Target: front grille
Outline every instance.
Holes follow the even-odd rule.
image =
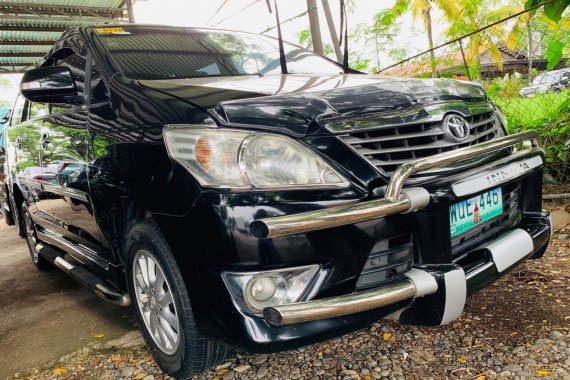
[[[502,231],[510,229],[520,221],[522,217],[520,209],[520,185],[516,184],[512,184],[502,188],[503,196],[503,213],[487,221],[483,222],[463,233],[451,239],[451,246],[453,254],[459,253],[465,249],[474,247],[486,240],[490,236]]]
[[[470,136],[464,141],[459,143],[448,140],[442,127],[442,121],[422,123],[395,125],[362,131],[355,131],[338,136],[384,174],[389,175],[399,166],[412,160],[417,159],[460,148],[481,143],[492,139],[497,136],[499,123],[493,111],[467,117],[466,118],[470,128]]]
[[[396,279],[402,277],[404,273],[410,270],[413,263],[413,246],[411,242],[411,234],[407,234],[380,240],[374,244],[356,284],[356,290],[362,290],[381,285],[387,282],[392,282]]]

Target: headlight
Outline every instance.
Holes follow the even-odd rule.
[[[240,189],[311,188],[331,188],[348,187],[349,183],[335,170],[309,149],[292,139],[278,135],[215,129],[210,127],[176,126],[165,129],[164,136],[169,155],[192,173],[202,186],[211,187]]]
[[[320,269],[320,265],[310,265],[308,266],[278,270],[258,272],[223,272],[222,277],[235,303],[242,309],[256,315],[262,315],[264,308],[297,302],[301,300],[308,294],[310,289],[317,289],[325,276],[321,276],[315,281],[313,281]]]

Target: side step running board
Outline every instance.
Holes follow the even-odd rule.
[[[36,248],[41,256],[44,257],[51,262],[57,267],[62,270],[75,280],[88,288],[105,301],[122,306],[128,306],[132,303],[128,294],[123,294],[113,289],[100,278],[94,274],[83,268],[74,265],[65,260],[60,252],[52,248],[42,244],[38,244]]]

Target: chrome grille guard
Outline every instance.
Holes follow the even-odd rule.
[[[274,238],[362,222],[394,214],[421,210],[429,204],[430,197],[428,192],[424,188],[418,187],[403,189],[406,180],[411,176],[420,172],[444,165],[473,158],[479,155],[493,152],[527,142],[531,144],[525,151],[543,153],[543,144],[539,135],[533,131],[526,131],[476,145],[455,150],[412,161],[399,166],[392,176],[387,186],[384,198],[346,205],[336,206],[319,210],[289,215],[259,219],[251,223],[250,228],[253,235],[259,238]]]

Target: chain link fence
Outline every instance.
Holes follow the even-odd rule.
[[[378,74],[406,77],[434,77],[476,81],[485,87],[490,98],[502,108],[508,120],[510,132],[517,132],[530,129],[535,130],[541,135],[545,142],[548,165],[545,175],[545,185],[566,191],[570,188],[570,20],[564,18],[558,23],[551,21],[538,9],[522,10],[468,34],[380,70]]]

